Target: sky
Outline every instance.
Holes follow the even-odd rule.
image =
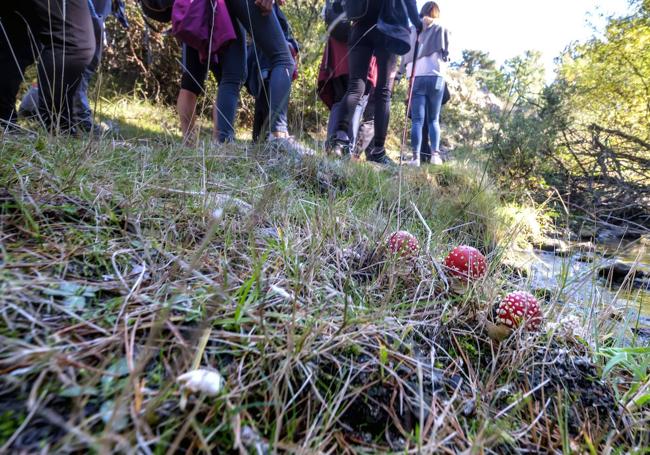
[[[506,59],[522,54],[525,50],[538,50],[542,53],[548,81],[553,78],[554,59],[573,41],[583,41],[594,35],[594,26],[601,31],[606,23],[604,17],[612,14],[621,15],[628,11],[627,0],[495,0],[488,1],[473,0],[436,0],[441,10],[441,19],[452,33],[450,40],[451,60],[460,61],[462,49],[477,49],[489,52],[490,56],[500,64]],[[420,7],[426,0],[417,0]]]

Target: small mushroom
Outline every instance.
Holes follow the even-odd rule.
[[[419,243],[416,237],[412,234],[406,231],[396,231],[389,236],[387,240],[387,249],[393,254],[398,254],[402,256],[408,257],[417,255],[419,248]]]
[[[487,263],[485,257],[475,248],[465,245],[460,245],[452,250],[445,259],[444,264],[453,276],[465,282],[474,279],[480,278],[485,275],[487,268]]]
[[[543,320],[543,316],[537,299],[531,294],[524,291],[516,291],[509,294],[500,302],[496,312],[496,319],[498,323],[514,329],[525,323],[525,328],[532,330],[538,330]]]
[[[195,393],[203,393],[208,396],[217,396],[223,388],[224,383],[224,379],[218,372],[204,369],[195,369],[187,372],[179,376],[176,381],[181,385],[181,387]]]

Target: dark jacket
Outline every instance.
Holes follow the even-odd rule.
[[[377,24],[377,29],[385,36],[387,49],[392,53],[399,55],[403,55],[409,52],[411,47],[410,41],[409,18],[417,30],[422,30],[422,22],[417,10],[416,0],[383,0],[383,2]]]

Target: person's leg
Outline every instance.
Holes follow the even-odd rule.
[[[327,138],[332,138],[335,134],[341,117],[342,101],[347,91],[348,85],[348,75],[344,75],[333,79],[330,83],[332,87],[334,103],[331,108],[327,126]],[[326,151],[331,152],[330,148],[326,146]]]
[[[95,8],[96,5],[92,1],[88,3],[90,7],[96,46],[94,55],[90,63],[84,70],[75,96],[74,107],[74,121],[83,131],[90,131],[93,126],[93,118],[88,95],[89,84],[91,80],[98,68],[101,58],[103,44],[104,24],[104,18],[99,16]]]
[[[268,98],[264,94],[268,92],[268,86],[269,80],[264,80],[264,87],[255,99],[255,107],[252,137],[254,142],[258,142],[264,138],[264,134],[268,132],[269,108]]]
[[[9,8],[5,4],[0,15],[0,66],[3,72],[0,82],[0,131],[4,131],[7,125],[15,122],[17,116],[15,110],[16,99],[20,85],[23,79],[24,70],[35,61],[37,56],[33,50],[33,44],[29,38],[28,27],[24,19],[14,11],[4,11]]]
[[[390,53],[382,47],[378,47],[375,52],[378,68],[378,75],[377,84],[375,88],[375,111],[374,124],[375,128],[374,145],[372,154],[378,156],[385,156],[384,146],[388,130],[390,115],[391,89],[395,73],[397,59],[396,55]]]
[[[442,104],[442,100],[444,92],[444,82],[440,76],[433,76],[428,93],[427,100],[427,110],[429,117],[429,132],[432,152],[439,152],[440,140],[440,125],[439,121]]]
[[[196,140],[195,133],[196,107],[198,97],[196,94],[189,90],[181,88],[177,100],[177,109],[179,116],[180,126],[183,137],[183,141],[186,145],[190,146],[194,145]]]
[[[94,32],[87,0],[31,0],[25,4],[23,11],[29,9],[31,18],[28,20],[34,34],[42,46],[42,50],[38,72],[39,80],[41,116],[48,128],[66,130],[72,127],[72,114],[74,98],[82,73],[91,61],[95,51]]]
[[[255,0],[227,0],[228,9],[232,17],[238,19],[255,41],[256,47],[262,51],[271,63],[271,72],[269,84],[270,128],[272,135],[279,137],[288,136],[286,120],[283,116],[288,105],[292,82],[292,76],[294,69],[294,62],[275,12],[267,15],[262,15],[261,11],[255,4]]]
[[[358,133],[363,115],[367,107],[369,95],[366,90],[366,93],[360,99],[354,112],[348,133],[352,146],[356,145]]]
[[[198,95],[203,92],[203,88],[204,82],[207,76],[208,69],[207,65],[200,62],[198,51],[186,45],[182,45],[182,67],[181,86],[177,100],[177,108],[180,124],[184,145],[193,146],[196,140],[195,134],[196,108]]]
[[[237,108],[239,101],[241,88],[246,79],[247,60],[245,42],[245,33],[240,24],[235,23],[235,27],[237,35],[237,39],[229,44],[219,55],[220,77],[216,102],[217,115],[216,132],[216,138],[218,142],[229,142],[234,140],[235,136],[235,131],[234,127]]]
[[[420,152],[422,140],[423,127],[426,110],[426,91],[427,87],[426,82],[427,77],[415,77],[411,100],[411,118],[412,122],[411,129],[411,150],[413,154],[413,160],[419,164],[420,158]]]
[[[327,127],[327,138],[333,137],[336,133],[337,129],[341,116],[342,102],[338,101],[333,104],[329,115]]]
[[[369,153],[368,149],[373,142],[374,136],[374,88],[371,88],[368,99],[368,102],[363,114],[362,121],[357,134],[358,139],[353,153],[354,157],[359,157],[364,152]]]
[[[358,104],[365,91],[368,71],[373,52],[373,45],[368,33],[368,29],[359,24],[355,24],[352,30],[349,43],[349,81],[347,90],[342,102],[340,117],[337,128],[336,136],[334,140],[337,146],[342,146],[349,147],[350,138],[348,135],[353,116]]]

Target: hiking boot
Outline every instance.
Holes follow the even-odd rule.
[[[327,142],[325,151],[328,155],[333,156],[339,158],[350,157],[350,149],[351,149],[349,140],[346,134],[341,132],[337,132],[336,135],[332,136]]]
[[[411,156],[405,155],[402,156],[400,161],[402,165],[413,167],[420,167],[420,155],[419,153],[413,152]]]
[[[96,123],[90,120],[86,120],[78,123],[77,127],[80,132],[84,132],[96,137],[100,137],[110,132],[110,127],[103,123]]]
[[[377,163],[387,167],[396,166],[396,164],[386,153],[384,148],[374,148],[371,152],[367,154],[367,161]]]
[[[277,137],[270,135],[268,141],[271,146],[276,147],[285,151],[285,152],[293,154],[297,156],[311,156],[315,155],[315,151],[297,141],[293,136]]]

